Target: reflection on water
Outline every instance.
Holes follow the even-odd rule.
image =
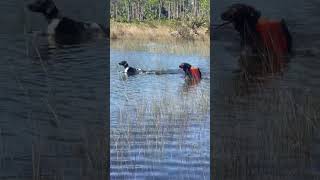
[[[222,29],[214,33],[213,53],[214,81],[213,89],[214,109],[214,120],[211,132],[215,140],[212,153],[216,166],[215,173],[216,179],[318,179],[320,170],[319,147],[319,103],[319,64],[318,60],[320,56],[319,52],[320,34],[319,18],[315,18],[319,7],[315,1],[259,1],[247,0],[243,3],[250,4],[261,10],[262,16],[278,19],[282,18],[286,20],[293,37],[293,44],[294,55],[283,73],[272,76],[266,76],[254,81],[243,81],[231,71],[237,68],[237,57],[239,53],[239,38],[236,32],[231,28]],[[233,2],[216,1],[214,8],[214,22],[220,23],[220,13]]]
[[[1,55],[0,70],[0,179],[103,179],[107,177],[105,170],[106,148],[105,143],[106,131],[105,127],[106,119],[106,100],[107,53],[106,40],[101,40],[84,44],[50,47],[46,37],[39,37],[35,39],[31,34],[25,34],[23,29],[41,30],[46,26],[43,17],[34,16],[24,11],[24,1],[13,0],[0,2],[3,25],[0,32],[0,51]],[[77,3],[77,8],[86,7],[82,14],[76,13],[81,18],[92,6],[81,6]],[[73,4],[68,13],[77,19],[77,15],[71,13],[75,8]],[[56,0],[61,8],[65,9],[63,1]]]
[[[170,49],[172,44],[153,43],[154,50],[140,48],[134,49],[121,48],[120,43],[127,44],[131,42],[122,41],[116,42],[112,41],[111,44],[119,46],[112,46],[111,53],[110,72],[111,80],[111,105],[111,175],[112,179],[126,179],[130,178],[143,179],[161,178],[166,179],[209,179],[209,129],[209,78],[210,76],[209,71],[210,63],[208,54],[204,55],[200,51],[199,53],[191,52],[187,53],[167,52],[166,49]],[[203,73],[203,80],[198,84],[193,86],[184,81],[184,73],[179,72],[179,65],[183,62],[187,62],[200,68]],[[124,60],[127,61],[130,66],[147,70],[160,70],[165,73],[155,74],[140,74],[123,79],[119,71],[123,71],[123,67],[119,67],[117,63]],[[192,42],[182,44],[173,44],[173,46],[178,45],[182,49],[194,46]],[[143,47],[150,42],[140,42],[139,47]],[[202,46],[204,50],[209,46]]]

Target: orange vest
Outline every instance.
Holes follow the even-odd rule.
[[[278,63],[282,63],[283,56],[287,54],[288,52],[288,41],[285,34],[284,30],[280,21],[275,21],[264,19],[259,19],[259,20],[256,26],[256,29],[259,34],[263,44],[267,50],[268,51],[273,52],[276,57],[277,64]]]
[[[278,70],[283,66],[284,62],[284,55],[288,53],[289,52],[288,41],[286,36],[282,25],[280,21],[274,21],[263,19],[259,19],[259,20],[256,26],[256,29],[259,34],[263,44],[267,51],[271,53],[272,55],[270,61],[272,65],[274,70]]]
[[[199,68],[197,67],[191,67],[190,72],[192,76],[195,80],[200,80],[201,78],[201,73]]]

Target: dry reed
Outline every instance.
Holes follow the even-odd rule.
[[[199,28],[197,31],[198,34],[193,34],[191,30],[186,27],[183,30],[184,33],[180,33],[182,26],[177,29],[170,25],[143,23],[127,23],[113,22],[112,20],[111,25],[110,38],[114,40],[117,39],[146,40],[159,41],[177,39],[188,39],[206,41],[210,41],[209,35],[207,32],[207,28]]]

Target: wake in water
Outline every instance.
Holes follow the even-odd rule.
[[[130,76],[140,74],[153,74],[157,75],[170,74],[177,74],[182,73],[182,71],[178,69],[174,69],[160,70],[143,70],[139,68],[135,68],[128,65],[127,61],[120,61],[122,62],[118,63],[119,65],[124,67],[125,68],[124,71],[120,71],[120,73],[122,73],[128,76]]]

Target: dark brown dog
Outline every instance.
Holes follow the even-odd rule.
[[[187,80],[191,80],[200,81],[202,77],[200,69],[198,67],[194,67],[187,63],[182,63],[179,65],[179,69],[180,67],[185,73],[185,77]]]
[[[233,4],[225,11],[221,15],[221,19],[227,22],[232,23],[235,29],[239,33],[241,41],[240,43],[241,47],[241,52],[239,62],[240,70],[247,72],[251,74],[256,74],[262,72],[266,72],[275,71],[279,70],[284,62],[283,57],[291,52],[292,43],[291,36],[286,25],[284,20],[278,21],[272,21],[265,19],[261,18],[261,13],[257,10],[251,6],[243,4]]]

